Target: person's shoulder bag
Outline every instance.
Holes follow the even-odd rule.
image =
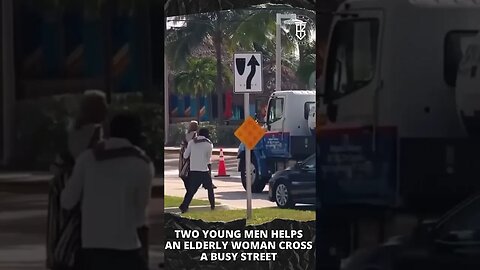
[[[188,180],[189,176],[190,168],[190,158],[184,158],[183,155],[185,151],[188,144],[184,141],[181,146],[179,160],[180,167],[179,168],[179,176],[184,182]]]
[[[61,215],[58,218],[62,221],[59,235],[54,247],[53,254],[53,261],[54,269],[75,269],[78,267],[80,260],[80,252],[82,247],[81,238],[81,201],[71,210],[61,210],[59,211]],[[62,190],[58,194],[59,197],[65,185],[65,180],[71,175],[75,161],[73,157],[65,155],[66,159],[68,162],[65,168],[65,172],[58,188]],[[89,142],[88,149],[93,148],[102,138],[102,128],[99,124],[95,129]]]

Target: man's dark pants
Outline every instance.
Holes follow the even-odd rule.
[[[187,210],[194,196],[202,184],[206,188],[208,192],[208,198],[212,209],[215,205],[215,200],[212,181],[209,171],[204,172],[198,171],[190,171],[189,176],[188,187],[183,201],[180,207],[183,210]]]

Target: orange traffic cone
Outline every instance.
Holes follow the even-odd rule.
[[[224,160],[223,149],[220,149],[219,163],[218,170],[218,174],[214,176],[217,177],[228,177],[231,175],[227,175],[226,170],[225,162]]]

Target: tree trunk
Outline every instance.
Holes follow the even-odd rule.
[[[15,85],[16,81],[15,74],[15,61],[14,57],[15,53],[14,46],[14,0],[5,0],[0,3],[1,12],[0,17],[0,29],[2,41],[1,48],[1,79],[1,101],[2,105],[1,110],[1,133],[2,144],[1,146],[2,162],[4,166],[9,165],[14,155],[15,129],[15,104],[16,100],[15,95],[16,88]]]
[[[308,49],[306,48],[301,48],[299,51],[299,64],[301,67],[302,63],[304,65],[306,64],[304,62],[307,60],[305,59],[308,55]],[[307,89],[308,88],[308,84],[309,82],[307,77],[304,78],[300,78],[299,84],[302,84],[299,86],[303,89]],[[301,74],[303,75],[301,76],[305,75],[306,76],[305,74]],[[307,80],[304,80],[305,79]]]
[[[59,75],[64,78],[67,74],[67,69],[66,71],[67,66],[66,61],[67,57],[66,46],[66,40],[64,21],[64,10],[63,9],[57,11],[57,23],[58,39],[59,45],[58,43],[59,53]]]
[[[112,39],[112,26],[111,28],[112,15],[114,6],[114,2],[111,0],[107,0],[103,7],[103,18],[104,24],[103,31],[104,59],[104,80],[105,90],[107,98],[108,103],[110,104],[113,90],[112,83]]]
[[[209,94],[206,98],[206,100],[208,96],[208,112],[210,113],[209,116],[209,121],[212,122],[214,121],[213,112],[213,103],[215,102],[213,98],[213,94]],[[217,110],[218,112],[218,109]]]
[[[223,123],[223,115],[224,111],[223,98],[223,89],[222,84],[223,76],[222,53],[222,39],[221,16],[221,12],[217,11],[217,24],[215,29],[216,31],[216,36],[214,40],[215,44],[215,49],[217,64],[216,62],[217,70],[216,92],[217,96],[217,119],[219,123]]]
[[[200,94],[196,94],[197,110],[197,120],[200,125],[201,121],[201,117],[200,113],[201,111],[200,100],[201,96]]]
[[[152,58],[150,45],[151,43],[150,29],[149,6],[149,1],[139,1],[135,5],[134,10],[135,8],[135,22],[134,26],[135,32],[135,40],[131,43],[135,44],[134,48],[137,53],[135,55],[139,57],[140,69],[138,73],[137,80],[138,80],[137,85],[140,86],[140,90],[145,94],[151,94],[152,86],[152,79],[151,58]]]

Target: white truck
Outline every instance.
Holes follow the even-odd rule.
[[[480,64],[480,34],[478,34],[467,47],[463,58],[459,66],[457,79],[456,96],[457,109],[468,133],[476,137],[480,137],[480,70],[479,72]]]
[[[462,77],[478,77],[479,48],[470,49],[471,57],[459,66],[468,46],[476,36],[480,27],[480,2],[472,0],[351,0],[342,4],[335,15],[330,35],[324,79],[319,91],[323,101],[320,105],[327,122],[319,128],[319,167],[321,187],[318,194],[325,205],[372,205],[376,206],[436,209],[447,207],[480,187],[480,144],[479,139],[480,81]]]
[[[479,58],[480,1],[469,0],[346,0],[333,15],[333,20],[328,42],[327,55],[318,91],[320,97],[317,145],[317,197],[326,213],[330,210],[347,225],[343,227],[333,222],[330,229],[339,235],[332,241],[338,257],[347,256],[351,250],[382,242],[388,237],[408,233],[426,214],[435,216],[480,188],[480,118],[480,91],[477,70]],[[326,250],[331,250],[332,243],[328,243]],[[318,243],[326,242],[319,238]],[[322,216],[319,220],[329,219]]]
[[[251,152],[251,160],[252,164],[250,173],[252,178],[252,193],[258,193],[262,192],[270,177],[277,171],[285,168],[293,163],[304,159],[315,152],[315,137],[312,135],[315,129],[315,125],[316,91],[308,90],[284,90],[273,92],[269,98],[265,126],[267,133]],[[239,164],[238,169],[241,173],[242,184],[246,189],[245,152],[245,146],[241,144],[238,151]]]

